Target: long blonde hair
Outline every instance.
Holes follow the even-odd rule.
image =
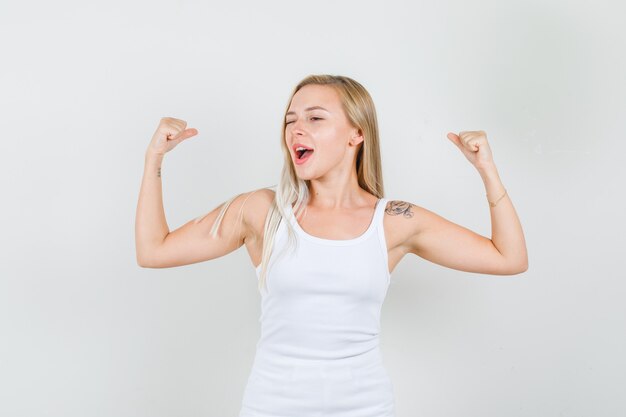
[[[292,92],[285,109],[287,113],[294,95],[303,87],[310,84],[332,86],[338,93],[345,113],[352,126],[360,130],[364,138],[357,153],[356,168],[359,187],[379,198],[384,197],[378,125],[374,103],[366,89],[358,82],[345,76],[321,74],[308,76],[298,83]],[[296,217],[308,206],[310,181],[298,178],[292,160],[285,136],[286,120],[283,116],[280,145],[283,152],[284,162],[279,183],[275,188],[275,197],[265,220],[259,289],[267,290],[266,279],[269,261],[273,248],[274,238],[280,222],[286,215],[283,207],[294,202],[293,212]],[[211,229],[211,236],[216,237],[219,226],[224,215],[230,204],[239,194],[225,202]],[[292,225],[287,221],[288,239],[288,247],[293,248],[298,243]]]

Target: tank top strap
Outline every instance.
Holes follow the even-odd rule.
[[[374,215],[373,221],[376,226],[377,227],[381,229],[382,229],[382,226],[384,217],[384,213],[386,206],[387,202],[387,198],[381,197],[377,203],[376,208]]]
[[[388,251],[384,227],[384,220],[385,210],[389,199],[385,198],[381,198],[378,203],[375,213],[375,220],[374,218],[376,228],[375,232],[378,237],[379,244],[383,261],[387,284],[388,286],[392,280],[390,280],[391,274],[389,273],[388,262]]]

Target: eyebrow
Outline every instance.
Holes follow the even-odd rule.
[[[313,106],[305,109],[305,111],[309,111],[317,109],[320,109],[330,113],[328,110],[320,106]],[[285,116],[293,114],[295,114],[295,112],[294,111],[290,111],[285,114]]]

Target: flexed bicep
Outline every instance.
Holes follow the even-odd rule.
[[[516,269],[511,266],[497,249],[490,239],[424,208],[411,204],[406,210],[411,212],[411,216],[407,220],[412,231],[406,243],[409,252],[434,263],[450,268],[462,271],[498,275],[509,275],[517,273]]]

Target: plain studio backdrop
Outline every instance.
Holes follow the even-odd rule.
[[[501,177],[523,224],[529,255],[529,270],[516,276],[491,276],[448,269],[409,253],[396,268],[382,311],[381,352],[394,386],[397,417],[610,417],[626,415],[625,211],[626,30],[620,2],[522,1],[314,1],[181,2],[3,2],[0,6],[2,162],[0,166],[2,229],[0,275],[0,415],[15,417],[164,417],[237,416],[259,335],[260,298],[255,273],[245,247],[213,261],[166,269],[140,268],[135,261],[134,221],[146,149],[161,117],[178,117],[200,132],[165,156],[162,172],[165,211],[170,231],[209,211],[232,195],[277,184],[281,167],[280,126],[292,87],[308,74],[326,73],[350,76],[366,86],[377,106],[386,197],[415,203],[491,238],[489,210],[481,177],[446,136],[448,131],[485,130]]]

